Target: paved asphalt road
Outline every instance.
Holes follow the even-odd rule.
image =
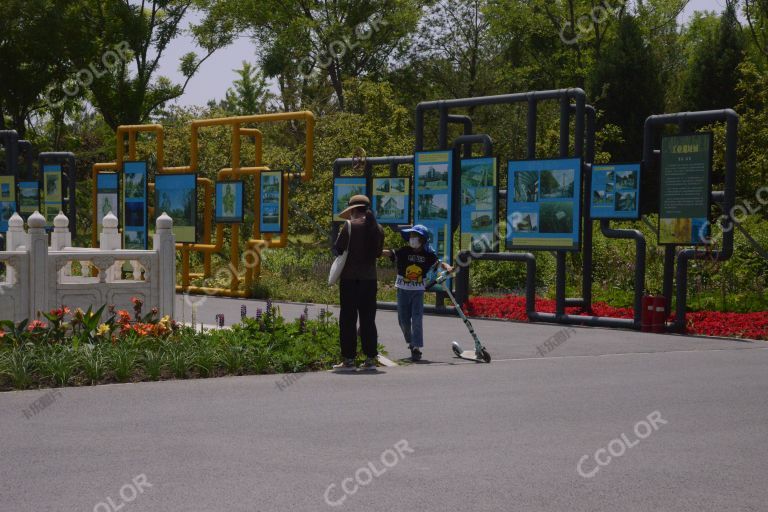
[[[378,511],[768,511],[768,371],[767,344],[584,328],[574,328],[563,343],[542,357],[536,349],[563,327],[475,320],[474,325],[495,359],[490,366],[451,358],[450,339],[469,339],[458,317],[428,317],[425,364],[385,368],[373,374],[336,375],[328,372],[293,375],[291,382],[274,375],[64,389],[52,404],[29,420],[21,413],[46,390],[0,393],[0,512],[150,511],[312,511],[335,510]],[[407,356],[392,312],[379,312],[380,337],[394,359]],[[238,318],[241,301],[211,298],[201,309],[200,320],[208,324],[221,311],[228,321]],[[286,316],[299,314],[303,306],[283,305]]]

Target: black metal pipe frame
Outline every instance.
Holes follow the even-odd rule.
[[[473,123],[472,119],[468,116],[462,115],[447,115],[447,122],[450,123],[462,124],[464,129],[463,135],[473,135]],[[472,145],[468,143],[464,145],[464,158],[471,158],[472,152]]]
[[[5,148],[6,171],[6,175],[12,175],[16,178],[18,175],[17,171],[18,149],[18,133],[14,130],[0,130],[0,142]]]
[[[70,152],[44,152],[39,154],[39,164],[41,176],[43,173],[43,166],[47,164],[66,164],[62,174],[67,177],[68,185],[68,194],[69,196],[67,201],[62,200],[62,206],[66,215],[69,219],[69,227],[73,238],[77,236],[76,209],[76,174],[77,170],[76,163],[76,158],[74,154]]]
[[[712,193],[712,199],[721,203],[724,214],[728,215],[735,203],[738,115],[734,110],[730,109],[669,114],[651,116],[646,119],[644,129],[644,144],[643,157],[645,162],[650,163],[653,155],[652,138],[655,128],[677,123],[682,129],[690,125],[726,122],[725,181],[724,191]],[[686,328],[687,282],[688,261],[698,259],[711,259],[715,261],[726,261],[732,256],[734,243],[734,229],[724,229],[722,245],[722,250],[709,252],[696,249],[685,249],[677,253],[676,290],[676,316],[673,328],[679,332],[684,332]],[[665,253],[665,272],[664,293],[669,307],[671,296],[671,277],[674,271],[674,262],[675,246],[667,246]]]
[[[421,103],[416,107],[416,152],[424,150],[424,113],[428,110],[438,110],[440,114],[440,149],[447,149],[447,121],[449,109],[485,105],[528,102],[527,129],[527,158],[536,159],[536,131],[538,102],[545,100],[560,100],[560,157],[567,157],[570,138],[569,113],[575,110],[575,157],[584,157],[585,135],[587,150],[586,160],[590,162],[594,159],[594,135],[595,113],[593,108],[586,105],[586,95],[582,89],[562,89],[555,90],[427,102]],[[557,251],[557,295],[555,315],[535,312],[535,259],[532,253],[487,253],[472,255],[466,252],[459,253],[462,260],[457,260],[464,270],[457,277],[457,297],[459,301],[467,299],[469,286],[468,265],[471,259],[503,261],[524,261],[528,263],[526,294],[534,299],[527,299],[526,309],[530,320],[555,321],[612,327],[634,327],[633,320],[565,315],[565,306],[578,305],[590,310],[592,302],[592,226],[589,220],[585,224],[584,244],[590,246],[586,249],[584,261],[583,297],[579,299],[565,299],[565,251]],[[587,174],[585,178],[585,187],[591,185],[591,177]],[[585,219],[589,218],[589,207],[587,203]],[[575,100],[574,106],[569,100]]]
[[[0,130],[0,143],[5,149],[5,175],[11,175],[17,178],[18,174],[17,168],[18,166],[18,133],[14,130]],[[0,232],[0,250],[5,250],[5,235]]]
[[[33,146],[31,142],[27,140],[18,140],[18,146],[20,154],[24,156],[25,166],[23,177],[20,173],[20,178],[27,179],[33,179],[34,171],[33,163],[34,159],[33,150]]]
[[[634,327],[638,329],[641,327],[642,298],[644,290],[646,263],[646,240],[640,230],[620,230],[610,228],[608,219],[602,219],[600,222],[601,233],[607,238],[616,239],[630,239],[634,240],[636,249],[634,295]]]

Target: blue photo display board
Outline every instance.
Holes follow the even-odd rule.
[[[334,179],[333,200],[333,221],[340,222],[344,220],[337,215],[345,209],[346,209],[350,198],[355,195],[364,195],[368,196],[366,177],[338,177]]]
[[[639,211],[641,168],[641,163],[631,163],[627,164],[615,164],[593,165],[592,172],[592,182],[590,194],[590,216],[594,219],[639,219]]]
[[[498,193],[497,184],[497,163],[496,158],[474,158],[461,160],[461,228],[460,245],[462,250],[471,250],[480,252],[495,250],[495,236],[497,224],[497,197]]]
[[[581,158],[558,159],[519,161],[508,161],[507,221],[506,240],[507,249],[544,250],[579,250],[580,240]]]
[[[431,231],[432,237],[431,244],[440,260],[447,263],[452,262],[452,244],[453,234],[451,230],[452,195],[452,171],[453,151],[448,151],[417,152],[415,156],[414,203],[414,224],[423,224]]]
[[[123,163],[124,196],[123,209],[123,243],[125,249],[139,249],[146,250],[148,246],[147,213],[147,162],[132,162]]]
[[[103,224],[103,218],[110,212],[120,220],[119,197],[119,177],[117,173],[111,172],[99,172],[97,175],[97,201],[96,208],[97,224],[100,229]]]
[[[244,218],[243,198],[244,192],[244,181],[225,181],[216,183],[216,208],[215,223],[242,223]]]
[[[23,181],[18,183],[19,198],[18,211],[22,218],[26,221],[31,214],[40,210],[40,183],[37,181]]]
[[[260,174],[260,231],[263,233],[281,233],[283,224],[283,171],[267,171]]]
[[[193,173],[183,173],[181,174],[158,174],[155,178],[155,219],[165,212],[173,221],[173,231],[176,243],[196,243],[197,207],[197,176]]]
[[[410,182],[409,178],[403,177],[389,177],[385,178],[373,178],[373,193],[372,208],[380,224],[387,225],[410,224]]]
[[[17,211],[15,177],[11,175],[0,176],[0,232],[7,232],[8,228],[8,222],[13,215]]]
[[[47,228],[52,229],[54,220],[63,207],[63,198],[62,167],[58,164],[43,165],[43,214],[46,220]]]

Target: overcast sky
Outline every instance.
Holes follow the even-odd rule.
[[[242,37],[230,46],[217,52],[207,61],[203,64],[198,72],[190,81],[183,96],[174,102],[181,105],[205,105],[209,99],[221,100],[237,76],[234,70],[240,68],[243,60],[255,62],[254,45],[248,37]],[[160,73],[176,83],[183,83],[184,79],[178,71],[179,60],[182,55],[196,48],[190,36],[183,35],[172,42],[163,57],[160,68]],[[688,19],[695,10],[712,10],[720,12],[724,9],[725,0],[691,0],[681,16],[682,21]]]

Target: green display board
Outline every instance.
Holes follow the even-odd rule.
[[[712,145],[712,133],[697,133],[685,135],[667,136],[662,138],[660,185],[659,224],[659,244],[676,245],[693,245],[706,244],[709,237],[709,222],[711,191]]]

